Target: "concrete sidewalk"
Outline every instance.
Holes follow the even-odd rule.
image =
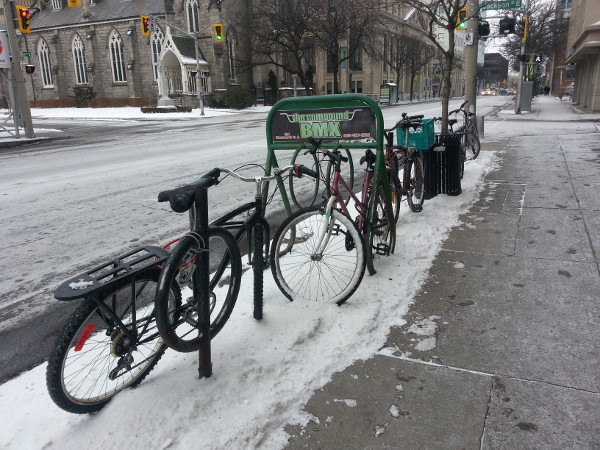
[[[336,449],[600,449],[600,360],[598,331],[600,327],[600,138],[594,116],[580,114],[567,102],[544,96],[535,98],[531,114],[516,116],[508,113],[486,119],[486,136],[482,150],[498,150],[499,168],[486,177],[481,195],[464,217],[464,225],[454,229],[436,259],[427,280],[411,307],[405,326],[391,329],[385,347],[373,359],[358,362],[339,374],[311,399],[305,410],[318,419],[304,428],[287,427],[293,436],[287,448]],[[336,399],[354,399],[353,407]],[[517,122],[529,121],[526,127]]]

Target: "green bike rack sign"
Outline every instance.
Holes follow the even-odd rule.
[[[384,123],[380,108],[372,98],[362,94],[341,94],[335,95],[285,98],[273,106],[267,118],[266,131],[268,150],[265,170],[267,174],[271,174],[273,168],[280,167],[275,153],[282,150],[293,150],[312,149],[312,145],[307,142],[309,138],[322,139],[321,146],[325,148],[359,149],[363,150],[370,149],[375,150],[376,158],[373,182],[375,186],[382,185],[384,194],[391,212],[391,195],[388,183],[382,180],[387,180],[384,149]],[[289,214],[293,210],[283,182],[279,179],[278,184],[284,205]],[[370,273],[375,273],[370,251],[367,251],[368,258],[367,262]],[[374,222],[376,212],[369,208],[369,222]],[[268,185],[263,190],[263,198],[266,202]]]

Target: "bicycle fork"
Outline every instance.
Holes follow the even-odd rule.
[[[331,213],[333,207],[337,200],[336,196],[331,195],[325,208],[325,212],[322,218],[319,229],[316,243],[311,254],[311,260],[320,260],[324,251],[328,244],[331,234],[333,228],[334,220]]]

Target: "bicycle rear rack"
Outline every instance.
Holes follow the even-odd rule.
[[[70,279],[64,282],[55,290],[54,295],[56,299],[66,301],[87,297],[110,286],[114,283],[133,277],[143,271],[161,264],[168,258],[169,254],[167,251],[159,247],[151,246],[144,246],[131,251],[84,273]]]

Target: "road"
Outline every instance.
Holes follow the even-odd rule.
[[[238,167],[246,164],[265,164],[265,114],[242,114],[238,116],[199,119],[201,123],[186,121],[175,122],[39,121],[34,126],[61,129],[69,138],[3,150],[0,155],[0,236],[5,244],[0,269],[0,382],[42,362],[47,356],[57,333],[75,305],[54,300],[52,292],[61,282],[112,257],[141,245],[161,245],[185,231],[188,217],[174,213],[156,201],[158,191],[194,180],[213,167]],[[217,217],[235,205],[245,202],[253,195],[253,185],[228,180],[209,192],[210,217]],[[390,126],[405,112],[433,117],[441,114],[440,103],[432,102],[383,108],[386,125]],[[508,102],[508,97],[480,98],[478,114],[489,114]],[[281,207],[276,200],[269,210],[274,213]],[[459,99],[451,101],[451,108],[458,107]],[[286,161],[286,155],[281,153],[280,161]],[[256,167],[245,173],[256,173]]]

